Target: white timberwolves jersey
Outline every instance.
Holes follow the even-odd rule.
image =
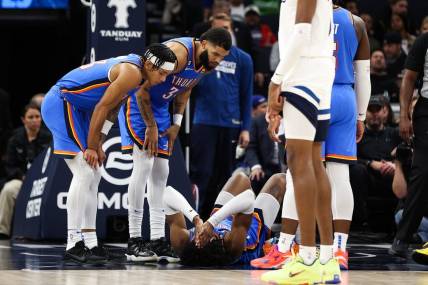
[[[311,44],[305,48],[302,52],[302,57],[329,57],[333,56],[333,40],[334,33],[332,0],[317,0],[316,10],[312,22]],[[292,32],[293,26],[295,25],[296,13],[298,0],[282,0],[280,11],[279,30],[278,34],[280,55],[282,51],[287,43],[288,39]]]

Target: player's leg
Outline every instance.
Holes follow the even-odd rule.
[[[270,230],[278,213],[280,207],[280,203],[283,201],[286,190],[286,174],[275,174],[268,180],[257,197],[255,204],[255,212],[261,210],[265,228]],[[258,268],[280,268],[292,255],[290,249],[282,253],[279,249],[279,244],[272,247],[270,252],[265,255],[264,257],[255,259],[251,261],[251,265]],[[285,242],[281,237],[285,237],[282,231],[281,234],[280,241],[283,247]],[[290,248],[294,238],[294,231],[293,234],[293,239],[291,239],[289,247]],[[262,244],[261,241],[258,242]]]

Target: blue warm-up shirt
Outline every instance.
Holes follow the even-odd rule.
[[[193,124],[201,124],[225,127],[238,128],[249,131],[251,122],[251,100],[253,92],[253,63],[249,54],[232,45],[229,55],[217,66],[215,70],[203,77],[194,89],[195,103],[195,110]]]

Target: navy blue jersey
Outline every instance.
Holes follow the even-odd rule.
[[[335,56],[336,58],[336,68],[334,84],[353,84],[355,83],[353,62],[358,48],[358,39],[353,20],[352,15],[348,10],[342,8],[334,9],[333,18],[335,29],[334,39],[336,46]]]
[[[89,64],[83,65],[71,71],[61,78],[56,84],[59,88],[63,97],[76,108],[87,111],[92,111],[101,99],[110,83],[109,77],[109,73],[112,67],[119,63],[126,62],[134,64],[141,68],[143,67],[143,62],[140,56],[135,54],[130,54],[126,56],[121,56],[104,60],[97,61]]]

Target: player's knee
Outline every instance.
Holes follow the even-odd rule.
[[[285,193],[286,185],[286,177],[285,173],[278,173],[271,176],[263,188],[261,192],[262,193],[267,193],[273,196],[278,200],[282,200],[283,197]]]
[[[251,188],[251,182],[249,178],[245,173],[241,172],[237,172],[230,178],[236,183],[240,183],[238,184],[243,186],[241,187],[247,189]]]

